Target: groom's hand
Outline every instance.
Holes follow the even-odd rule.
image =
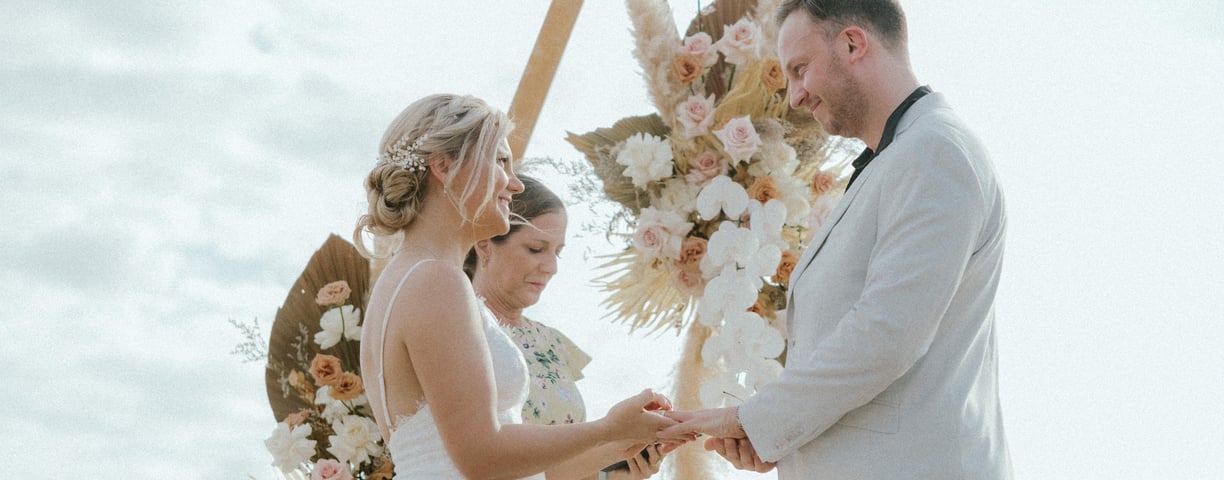
[[[713,450],[728,461],[737,469],[751,471],[759,473],[767,473],[775,468],[776,463],[762,461],[748,438],[737,439],[729,438],[709,438],[704,443],[705,450]]]
[[[738,422],[736,408],[719,408],[684,412],[680,411],[665,412],[665,415],[679,423],[664,429],[657,434],[661,438],[672,438],[683,435],[703,434],[723,438],[745,438],[746,434]]]

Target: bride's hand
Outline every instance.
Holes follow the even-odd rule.
[[[631,441],[641,444],[653,443],[659,440],[656,435],[659,430],[676,424],[676,421],[666,417],[660,412],[672,409],[670,401],[664,396],[647,389],[636,395],[618,403],[611,408],[604,420],[610,429],[611,433],[611,440]]]

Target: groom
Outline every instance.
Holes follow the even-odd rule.
[[[738,407],[669,414],[682,422],[660,432],[661,437],[693,432],[714,436],[705,443],[740,468],[766,472],[776,464],[780,479],[1010,479],[1011,469],[997,390],[997,359],[993,307],[1002,264],[1005,224],[1003,197],[985,148],[949,107],[943,96],[919,85],[909,65],[905,17],[894,0],[786,0],[778,13],[780,58],[788,75],[791,107],[809,111],[830,133],[860,139],[869,146],[857,160],[845,197],[814,236],[792,275],[787,323],[789,339],[786,367],[778,380],[765,386]]]

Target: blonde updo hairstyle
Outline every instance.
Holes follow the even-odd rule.
[[[359,217],[354,233],[354,243],[364,256],[372,256],[364,246],[363,232],[368,231],[376,236],[391,236],[400,233],[416,219],[422,209],[430,173],[440,155],[451,161],[443,183],[449,200],[457,206],[464,205],[479,189],[474,179],[485,179],[486,198],[482,199],[474,215],[478,216],[493,204],[495,176],[491,174],[499,145],[509,134],[513,126],[508,116],[477,97],[465,95],[435,94],[416,101],[404,109],[389,126],[380,142],[380,159],[367,176],[365,183],[368,201],[368,213]],[[412,153],[425,160],[430,167],[414,171],[382,160],[402,138],[404,145],[413,144]],[[472,173],[460,188],[455,184],[457,174],[467,162],[474,162]],[[466,222],[471,220],[463,209],[459,208]],[[458,197],[452,196],[455,190],[461,190]]]

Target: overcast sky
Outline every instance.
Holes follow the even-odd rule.
[[[507,108],[545,12],[547,1],[355,2],[208,2],[8,0],[0,13],[0,276],[4,292],[0,314],[0,381],[7,392],[0,415],[0,451],[8,472],[58,478],[275,478],[263,442],[275,425],[265,397],[262,368],[228,353],[242,337],[226,320],[260,320],[266,333],[289,287],[329,232],[347,237],[364,204],[361,186],[384,128],[406,104],[434,92],[472,93]],[[914,67],[921,81],[944,93],[992,150],[1009,206],[1008,254],[997,310],[1004,416],[1017,478],[1224,478],[1224,291],[1224,140],[1224,3],[1219,0],[1149,2],[928,0],[907,2]],[[576,204],[561,272],[530,316],[561,328],[596,358],[581,385],[593,416],[642,387],[665,387],[679,344],[674,335],[644,337],[601,319],[593,256],[616,248],[577,227],[591,218]],[[526,155],[579,162],[580,154],[562,140],[566,131],[585,132],[630,115],[652,113],[631,49],[628,18],[620,1],[587,1]],[[676,0],[677,22],[688,24],[697,2]],[[567,179],[545,172],[545,182],[564,194]]]

